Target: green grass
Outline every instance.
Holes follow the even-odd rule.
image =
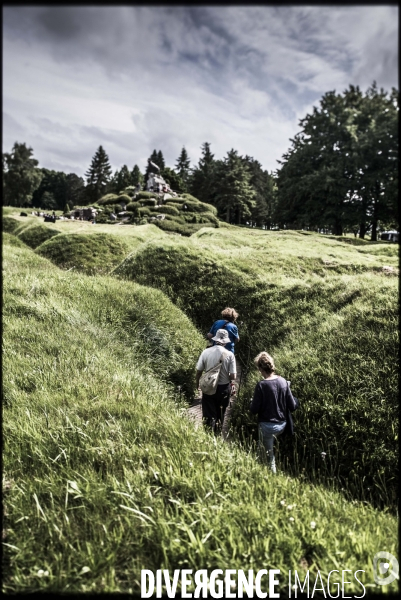
[[[275,356],[281,374],[292,381],[294,391],[304,406],[297,416],[297,436],[294,446],[285,443],[281,453],[291,472],[298,475],[305,469],[311,478],[326,481],[334,476],[339,488],[345,488],[353,497],[369,500],[379,506],[396,506],[398,481],[395,465],[398,447],[397,424],[398,420],[397,385],[398,353],[398,288],[397,269],[389,273],[383,270],[383,265],[396,265],[396,257],[383,257],[375,251],[380,245],[372,245],[374,252],[361,254],[356,247],[317,235],[306,236],[293,232],[238,231],[203,229],[189,240],[172,238],[161,243],[153,241],[126,258],[113,272],[117,276],[161,289],[206,333],[224,306],[234,306],[240,313],[240,341],[237,351],[245,375],[250,374],[241,391],[243,402],[238,405],[235,422],[237,433],[244,442],[253,438],[255,426],[246,409],[256,381],[252,364],[253,357],[263,349]],[[328,458],[322,463],[321,452],[326,452]]]
[[[102,274],[106,274],[126,256],[130,252],[130,247],[126,239],[110,234],[103,233],[87,234],[64,234],[56,237],[45,242],[37,248],[37,252],[42,256],[49,259],[59,267],[65,269],[75,269],[91,275]]]
[[[337,492],[280,473],[274,478],[253,456],[236,444],[228,445],[195,427],[187,418],[172,372],[186,380],[205,341],[188,318],[160,291],[113,278],[62,271],[30,249],[5,244],[3,250],[3,352],[4,512],[3,592],[139,592],[140,570],[187,568],[280,569],[285,574],[299,567],[302,558],[313,573],[319,568],[324,578],[331,569],[364,569],[368,589],[384,591],[373,584],[372,558],[379,549],[397,555],[396,519],[386,511],[377,511],[366,503],[350,502]],[[360,595],[361,588],[355,582],[346,589]],[[397,591],[394,582],[385,590]]]
[[[48,240],[50,240],[55,236],[59,235],[59,231],[53,228],[47,227],[43,224],[34,224],[23,228],[20,232],[17,228],[16,233],[21,240],[30,247],[34,249],[36,248]]]

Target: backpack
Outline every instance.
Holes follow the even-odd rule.
[[[204,373],[201,377],[199,383],[201,389],[204,394],[209,395],[214,395],[216,392],[223,359],[229,355],[228,351],[224,349],[220,359],[219,363]]]

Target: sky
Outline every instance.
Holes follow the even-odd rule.
[[[33,6],[3,5],[3,152],[10,152],[15,141],[32,147],[39,166],[84,176],[99,145],[104,147],[114,171],[126,164],[131,170],[135,163],[144,171],[149,157],[154,149],[162,151],[167,165],[173,168],[184,145],[194,167],[201,156],[201,144],[209,142],[216,159],[222,159],[232,147],[242,155],[253,156],[269,173],[279,167],[277,162],[291,145],[290,139],[300,130],[299,121],[315,107],[326,92],[334,90],[340,94],[352,84],[364,91],[375,81],[387,91],[398,86],[398,6],[394,5],[291,5],[159,6],[141,5]]]

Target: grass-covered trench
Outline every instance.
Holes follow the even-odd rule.
[[[301,409],[296,414],[296,435],[294,440],[281,440],[280,445],[281,460],[290,473],[311,479],[333,483],[354,498],[368,500],[378,507],[397,507],[398,473],[396,466],[398,457],[398,246],[382,243],[372,243],[352,238],[337,238],[291,231],[273,232],[229,228],[220,230],[204,229],[188,240],[172,238],[141,245],[114,270],[116,276],[161,289],[206,333],[224,306],[234,306],[240,313],[239,324],[240,342],[236,349],[246,380],[242,382],[234,422],[237,437],[247,445],[256,435],[255,420],[249,415],[248,407],[258,376],[253,366],[253,358],[263,349],[275,357],[278,373],[290,380],[294,394],[301,400]]]
[[[281,569],[285,585],[288,570],[319,569],[324,578],[332,569],[355,571],[362,568],[361,580],[372,590],[384,591],[373,584],[372,558],[379,549],[397,555],[397,520],[386,510],[377,510],[367,503],[346,500],[344,496],[323,486],[307,483],[282,472],[274,477],[237,443],[228,445],[198,429],[186,418],[184,396],[177,393],[177,385],[186,382],[186,394],[193,388],[194,364],[205,340],[187,316],[160,291],[108,276],[93,276],[62,270],[21,243],[9,243],[13,236],[8,234],[3,241],[3,514],[3,590],[7,592],[48,591],[139,592],[140,569]],[[361,588],[352,578],[346,592],[361,595]],[[398,589],[393,582],[385,591]]]

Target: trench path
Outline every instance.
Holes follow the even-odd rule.
[[[236,389],[236,393],[232,396],[230,398],[229,404],[226,410],[222,430],[222,438],[229,443],[231,440],[229,434],[229,428],[231,417],[236,400],[240,382],[241,382],[241,366],[238,360],[236,360],[237,374],[237,378],[235,382]],[[195,425],[195,428],[202,426],[202,415],[201,392],[199,392],[187,410],[187,414],[190,419],[194,421]]]

